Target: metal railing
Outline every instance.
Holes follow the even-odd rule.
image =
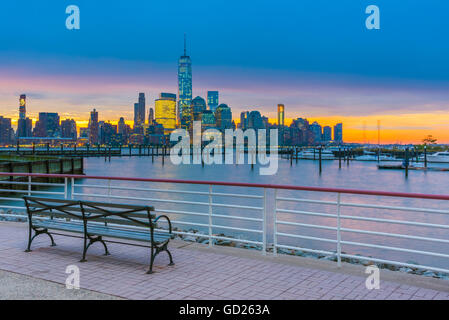
[[[174,226],[180,226],[174,233],[180,235],[206,239],[211,247],[215,240],[238,242],[258,247],[264,255],[269,251],[276,255],[283,250],[306,252],[334,257],[340,267],[343,258],[350,259],[367,260],[373,262],[449,273],[449,210],[444,209],[448,206],[449,195],[439,195],[390,192],[266,184],[165,179],[156,179],[57,174],[0,173],[0,179],[4,177],[10,180],[0,180],[0,192],[11,194],[46,195],[69,199],[88,198],[103,198],[109,201],[132,201],[150,203],[156,207],[156,213],[169,214]],[[407,262],[355,253],[364,249],[401,253],[415,257],[433,257],[445,260],[442,267]],[[424,201],[443,201],[434,205],[435,208],[398,205],[378,204],[342,200],[343,196],[372,198],[403,199],[415,199]],[[1,196],[0,208],[24,210],[24,206],[9,203],[22,200],[16,196]],[[326,195],[325,200],[297,196],[299,192]],[[307,210],[306,207],[317,205],[328,209],[317,211]],[[379,237],[381,239],[360,241],[357,236]],[[432,245],[423,249],[414,245],[416,241]],[[411,219],[411,213],[423,214],[425,219]],[[431,231],[421,235],[417,235],[416,228],[424,228]],[[378,214],[362,214],[365,209],[382,211]],[[346,214],[346,209],[356,209],[358,213]],[[392,218],[389,212],[406,213]],[[342,249],[359,248],[348,254]],[[399,240],[399,245],[391,244],[389,239]],[[58,179],[57,182],[42,181],[42,179]],[[397,232],[397,226],[402,226],[405,232]],[[230,188],[231,192],[217,190],[220,188]],[[20,178],[27,181],[15,181],[12,177]],[[315,234],[310,234],[307,230],[316,230]],[[20,185],[24,189],[12,189]],[[23,214],[14,214],[21,217],[26,218]],[[443,245],[441,252],[436,249]],[[180,189],[183,185],[190,189]],[[51,189],[37,190],[42,187]],[[217,230],[225,231],[219,234]]]

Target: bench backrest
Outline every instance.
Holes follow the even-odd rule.
[[[152,227],[152,220],[154,217],[151,213],[154,209],[154,207],[148,206],[143,206],[127,204],[120,204],[86,201],[80,201],[81,210],[86,220],[89,221],[101,222],[106,224],[113,224],[124,225]]]
[[[153,216],[150,211],[154,211],[154,207],[148,206],[143,206],[127,204],[119,204],[87,201],[75,200],[57,199],[38,197],[24,196],[24,198],[30,220],[42,217],[59,218],[78,221],[97,222],[104,223],[105,225],[114,224],[132,226],[148,227],[152,226],[152,220]]]
[[[60,218],[81,221],[83,220],[83,217],[79,202],[74,200],[56,199],[37,197],[23,196],[30,221],[34,219],[47,218],[53,219],[56,218]]]

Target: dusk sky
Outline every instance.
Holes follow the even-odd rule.
[[[238,118],[241,111],[258,110],[273,120],[276,116],[276,104],[284,103],[287,118],[304,117],[328,126],[343,121],[345,141],[377,142],[376,123],[381,120],[382,142],[418,142],[428,134],[433,134],[441,142],[449,143],[449,2],[442,0],[385,0],[359,1],[355,0],[273,1],[196,0],[188,1],[106,1],[102,0],[44,1],[3,1],[0,13],[0,115],[17,118],[19,94],[27,93],[27,114],[34,119],[41,111],[58,112],[62,118],[76,118],[82,126],[92,108],[97,108],[101,120],[117,121],[121,115],[130,121],[133,117],[133,106],[139,91],[146,94],[147,106],[154,106],[154,100],[161,91],[177,93],[177,61],[183,50],[183,34],[187,34],[188,50],[193,66],[193,95],[205,97],[207,90],[220,90],[220,103],[227,103],[232,109],[234,118]],[[367,30],[365,26],[365,8],[372,3],[380,7],[380,30]],[[65,8],[70,4],[78,5],[81,12],[81,30],[67,30]]]

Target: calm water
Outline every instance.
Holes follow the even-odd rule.
[[[215,165],[211,166],[191,165],[172,165],[167,156],[163,166],[161,158],[156,158],[152,164],[151,157],[126,157],[112,158],[112,162],[105,162],[103,158],[87,158],[85,164],[86,174],[112,176],[222,181],[281,184],[405,192],[440,194],[449,194],[449,172],[432,172],[410,171],[407,179],[403,170],[378,170],[375,162],[362,162],[352,161],[348,166],[345,162],[339,170],[337,161],[323,161],[322,174],[319,174],[317,161],[305,160],[294,161],[291,167],[289,160],[280,160],[278,174],[271,176],[260,176],[257,164],[252,171],[250,165]],[[448,229],[435,229],[397,224],[388,224],[356,220],[342,219],[342,227],[347,228],[405,234],[449,240]],[[343,232],[341,240],[372,243],[447,254],[449,250],[448,244],[355,233]],[[422,222],[449,225],[449,216],[445,214],[416,213],[408,211],[400,211],[343,207],[341,214],[358,216]],[[401,253],[396,251],[363,247],[345,244],[341,250],[348,253],[370,255],[382,258],[404,261],[415,261],[421,264],[449,268],[449,259],[415,254]],[[449,209],[449,202],[445,201],[342,195],[342,202],[390,205],[422,208]],[[150,197],[154,199],[175,199],[208,203],[207,196],[191,196],[162,193],[152,193],[135,191],[125,192],[112,190],[112,194],[139,197]],[[320,217],[286,213],[278,213],[278,220],[312,224],[321,224],[335,227],[336,223],[334,218]],[[281,225],[277,229],[282,232],[332,239],[336,239],[336,231]],[[285,202],[279,202],[278,208],[336,214],[336,206]],[[279,237],[279,243],[316,249],[335,250],[335,244],[302,239]],[[278,196],[336,201],[336,194],[289,191],[278,191]],[[189,205],[181,205],[153,202],[157,210],[185,210],[203,213],[209,212],[207,206]],[[201,191],[207,192],[207,186],[177,186],[170,184],[132,184],[128,182],[112,183],[124,186],[155,186],[166,189],[177,189]],[[261,211],[214,207],[215,214],[261,217]],[[258,199],[233,199],[216,196],[212,201],[216,203],[262,206],[262,201]],[[214,192],[244,193],[262,195],[264,191],[255,189],[214,187]],[[250,228],[258,225],[252,222],[239,222],[229,219],[214,218],[214,225],[231,225]],[[274,192],[268,190],[268,236],[271,243],[273,226],[272,219]],[[216,228],[213,233],[222,233],[244,238],[261,240],[261,236],[256,233],[245,233]],[[207,217],[195,217],[178,214],[170,214],[174,220],[207,223]],[[84,192],[105,192],[89,188],[82,188]],[[188,229],[192,226],[184,225],[183,229]],[[104,183],[96,180],[96,184]]]

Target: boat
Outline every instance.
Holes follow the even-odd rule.
[[[431,154],[427,155],[427,162],[440,163],[449,163],[449,151],[446,151],[442,152],[438,152]],[[421,155],[419,159],[422,161],[424,161],[424,155]]]
[[[377,153],[369,151],[364,151],[363,155],[358,156],[354,158],[355,160],[360,161],[378,161],[376,160],[383,161],[393,161],[397,160],[396,158],[391,156],[387,154],[380,154],[378,158]]]
[[[319,150],[317,149],[316,148],[314,153],[314,149],[308,149],[301,151],[297,156],[301,159],[305,159],[318,160],[319,158]],[[330,150],[326,149],[322,149],[321,152],[321,159],[324,160],[334,160],[335,158],[334,153]]]

